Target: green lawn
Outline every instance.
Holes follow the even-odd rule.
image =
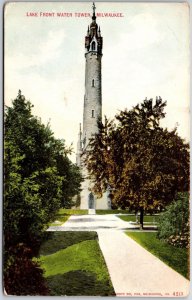
[[[59,210],[58,215],[83,215],[88,214],[88,210],[84,209],[83,210],[79,209],[65,209],[63,208]],[[119,210],[115,209],[117,210],[96,210],[96,214],[100,215],[107,214],[128,214],[129,212],[130,211],[123,210]]]
[[[58,213],[60,215],[83,215],[88,214],[88,210],[84,209],[80,210],[82,209],[69,209],[61,208]]]
[[[144,222],[147,222],[153,224],[153,223],[157,223],[158,221],[159,216],[157,215],[145,215],[144,218]],[[127,216],[117,216],[120,218],[125,221],[129,221],[128,222],[130,221],[135,222],[136,220],[136,216],[134,215],[129,215]],[[139,216],[138,219],[139,221]]]
[[[103,296],[114,295],[114,291],[112,285],[105,262],[98,243],[97,232],[48,232],[48,238],[41,246],[38,260],[41,262],[42,267],[45,271],[45,277],[51,291],[50,294],[60,296],[58,295],[89,296],[99,295]]]
[[[129,212],[130,211],[122,210],[113,209],[115,210],[110,209],[112,210],[96,210],[96,214],[100,215],[109,214],[128,214]]]
[[[52,222],[54,223],[49,223],[49,226],[60,226],[67,221],[70,216],[71,215],[65,215],[57,214],[56,217],[55,221],[58,223]]]
[[[62,249],[66,249],[66,248],[75,244],[77,244],[87,240],[97,240],[97,233],[95,232],[69,232],[71,231],[65,232],[57,231],[55,232],[46,232],[46,239],[42,244],[40,248],[39,255],[42,256],[46,256],[54,253]]]
[[[126,232],[126,234],[150,252],[156,256],[172,268],[185,277],[189,279],[189,253],[188,249],[178,248],[168,244],[168,243],[162,241],[157,238],[157,233],[155,232]]]

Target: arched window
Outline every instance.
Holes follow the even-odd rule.
[[[94,79],[92,79],[92,87],[96,86],[95,85]]]
[[[91,47],[93,51],[95,51],[95,47],[96,47],[95,41],[93,41]]]
[[[92,118],[96,117],[95,116],[95,113],[93,109],[92,111]]]

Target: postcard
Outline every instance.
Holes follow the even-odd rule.
[[[189,250],[190,246],[189,193],[189,112],[190,94],[189,6],[187,2],[53,2],[40,2],[8,2],[4,7],[4,181],[3,226],[3,282],[5,295],[82,296],[151,297],[184,297],[189,294],[190,278]]]

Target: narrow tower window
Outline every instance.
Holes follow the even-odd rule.
[[[95,116],[95,113],[93,109],[92,111],[92,118],[96,117]]]
[[[93,41],[91,46],[93,51],[95,51],[95,45],[96,47],[95,41]]]
[[[95,85],[94,79],[92,79],[92,87],[96,86]]]

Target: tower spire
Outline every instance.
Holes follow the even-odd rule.
[[[92,20],[96,20],[95,12],[96,8],[94,1],[93,3],[93,7],[92,5],[93,11],[93,13]]]
[[[85,48],[86,54],[93,51],[97,53],[98,54],[102,55],[102,45],[103,45],[100,28],[96,22],[96,16],[95,12],[96,8],[95,4],[93,1],[92,10],[93,8],[92,21],[89,27],[88,26],[87,34],[85,38]]]

